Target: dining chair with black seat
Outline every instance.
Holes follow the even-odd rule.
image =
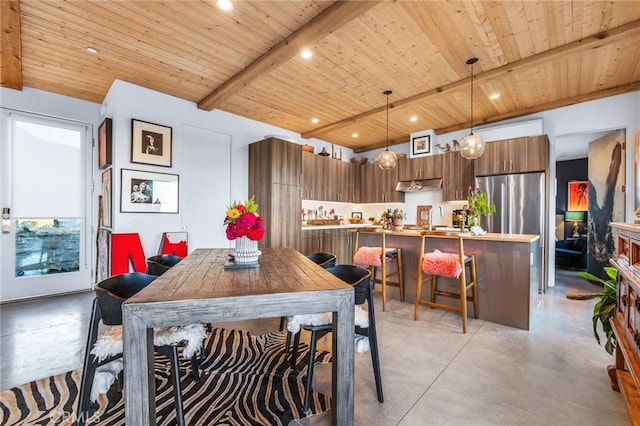
[[[373,295],[370,270],[353,265],[337,265],[326,270],[343,281],[353,286],[355,293],[354,297],[356,346],[358,352],[370,350],[378,400],[381,404],[384,400],[383,394],[376,328]],[[332,313],[324,313],[320,314],[298,315],[288,318],[288,330],[295,335],[292,353],[292,366],[295,366],[298,347],[300,339],[300,328],[311,333],[309,346],[310,346],[307,364],[307,378],[303,411],[307,412],[309,408],[313,378],[315,352],[318,340],[333,331],[332,318]],[[366,302],[367,306],[366,311],[360,307]]]
[[[146,261],[147,264],[146,273],[150,275],[159,276],[161,275],[181,261],[184,258],[169,254],[162,254],[160,255],[156,255],[149,258]]]
[[[89,400],[96,401],[100,393],[106,393],[122,370],[123,345],[122,336],[122,303],[152,283],[157,277],[152,275],[135,272],[112,276],[97,284],[86,345],[80,389],[76,425],[84,425],[89,417]],[[182,353],[185,358],[190,358],[193,378],[198,383],[200,379],[198,361],[195,353],[201,349],[206,334],[201,324],[195,324],[187,326],[154,328],[154,347],[155,351],[169,358],[171,365],[171,378],[173,386],[177,421],[179,426],[184,426],[184,418],[178,354],[178,348],[183,347]],[[99,333],[100,324],[111,327],[105,332]]]
[[[321,252],[317,252],[306,255],[307,258],[312,261],[319,266],[325,269],[335,266],[336,259],[336,255],[332,253]],[[286,342],[285,352],[288,356],[291,340],[291,333],[287,333]],[[280,331],[286,330],[285,329],[287,317],[281,317],[280,322]]]

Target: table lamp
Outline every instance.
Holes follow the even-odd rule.
[[[584,222],[585,220],[586,213],[582,211],[565,211],[565,221],[568,222],[573,221],[573,232],[572,237],[579,237],[578,226],[578,222]]]

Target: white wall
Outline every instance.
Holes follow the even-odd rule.
[[[113,119],[114,163],[114,212],[113,232],[139,232],[146,255],[156,254],[161,238],[161,232],[182,230],[184,225],[182,214],[175,215],[169,214],[120,213],[120,168],[170,173],[181,175],[189,165],[182,162],[183,130],[186,125],[215,132],[229,136],[231,140],[231,176],[220,176],[216,182],[206,183],[230,188],[229,199],[215,199],[216,206],[211,211],[201,212],[204,227],[209,228],[212,233],[224,234],[223,220],[227,205],[234,200],[242,200],[248,198],[248,144],[263,139],[265,135],[281,135],[285,138],[291,138],[297,143],[315,145],[317,153],[323,147],[331,148],[332,145],[318,139],[302,140],[299,134],[218,110],[206,111],[198,109],[195,103],[157,92],[125,82],[116,80],[108,92],[103,105],[102,115]],[[171,168],[143,165],[130,162],[131,118],[172,127],[173,155],[173,164]],[[352,151],[343,148],[343,159],[350,158]],[[217,167],[212,161],[211,168]]]

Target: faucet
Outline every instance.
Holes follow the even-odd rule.
[[[432,229],[432,222],[433,216],[432,214],[434,209],[430,209],[429,212],[429,221],[428,230],[431,231]],[[443,217],[443,210],[441,205],[438,205],[437,208],[439,209],[440,217]]]

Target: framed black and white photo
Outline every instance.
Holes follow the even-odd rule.
[[[109,118],[105,118],[101,124],[98,129],[98,160],[100,169],[104,169],[112,164],[112,120]]]
[[[132,134],[131,157],[131,162],[136,163],[154,165],[167,167],[171,167],[172,163],[172,128],[170,127],[138,120],[132,118]]]
[[[160,173],[125,169],[121,169],[121,204],[120,211],[124,213],[178,213],[179,187],[179,176],[175,174]]]
[[[112,227],[112,170],[111,168],[102,172],[102,195],[101,199],[102,215],[102,220],[100,225],[103,227],[110,228]]]
[[[435,152],[435,132],[432,130],[428,130],[419,132],[415,133],[412,133],[410,137],[410,157],[412,158],[430,155],[433,155]]]

